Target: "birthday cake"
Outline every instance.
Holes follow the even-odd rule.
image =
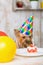
[[[35,45],[31,44],[28,48],[27,46],[27,52],[32,53],[36,53],[37,51],[37,47]]]

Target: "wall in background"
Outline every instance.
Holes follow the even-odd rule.
[[[34,15],[35,16],[34,19],[34,28],[33,26],[34,30],[33,33],[34,37],[34,41],[37,46],[40,47],[40,16],[40,12],[36,12],[35,10],[35,12],[29,11],[23,11],[19,12],[21,11],[15,12],[13,12],[12,9],[12,1],[14,0],[0,0],[0,30],[4,31],[11,37],[15,40],[14,29],[15,28],[19,28],[20,26],[30,15]],[[43,26],[43,11],[41,14],[42,14],[41,25],[41,47],[43,47],[42,45],[43,43],[43,28],[42,30]]]

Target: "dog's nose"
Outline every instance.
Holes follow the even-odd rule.
[[[32,41],[28,40],[26,40],[24,41],[28,44],[32,44]]]
[[[29,40],[25,40],[26,44],[27,43],[31,42]]]

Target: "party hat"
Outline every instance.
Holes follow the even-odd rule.
[[[30,16],[22,25],[19,29],[20,33],[26,34],[27,35],[31,35],[33,31],[33,22],[34,16]]]

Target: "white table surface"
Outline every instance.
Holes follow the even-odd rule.
[[[0,65],[43,65],[43,56],[37,57],[27,57],[15,56],[15,57],[12,61],[5,63],[0,63]]]

